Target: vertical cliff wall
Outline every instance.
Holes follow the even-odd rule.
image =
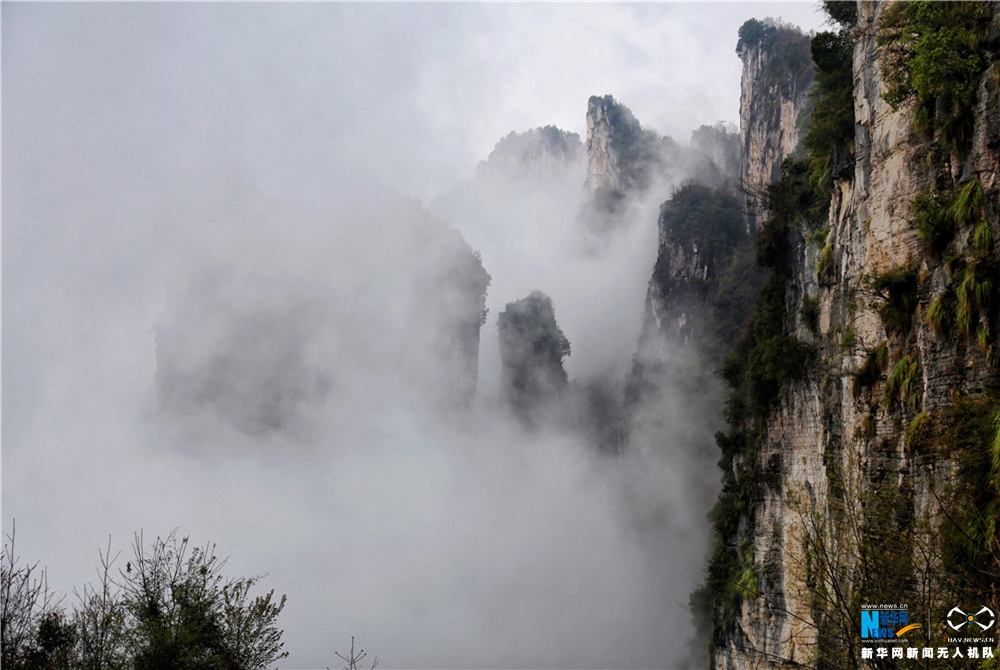
[[[799,120],[808,102],[808,92],[813,82],[813,69],[809,51],[809,37],[794,28],[751,19],[740,28],[737,52],[743,64],[741,83],[740,114],[743,160],[740,171],[740,182],[747,196],[748,229],[754,231],[760,226],[762,207],[761,196],[767,186],[780,175],[781,162],[796,149],[800,139]]]
[[[598,232],[612,229],[627,215],[629,206],[644,196],[665,197],[671,187],[685,180],[694,180],[713,186],[729,186],[732,179],[730,173],[738,164],[739,149],[724,126],[703,126],[694,132],[688,146],[681,145],[672,138],[643,127],[630,110],[610,95],[593,96],[589,99],[586,117],[587,129],[586,151],[587,157],[587,173],[585,186],[587,197],[582,216],[591,229]]]
[[[635,374],[646,368],[662,367],[666,345],[693,343],[689,354],[708,355],[700,364],[715,370],[738,333],[760,287],[760,274],[754,268],[751,238],[733,229],[731,217],[739,192],[747,215],[746,232],[752,235],[762,220],[766,186],[780,175],[782,161],[798,147],[801,133],[798,122],[808,102],[807,94],[815,75],[809,52],[809,38],[796,29],[751,19],[741,27],[737,52],[743,62],[740,137],[734,137],[724,128],[703,126],[693,133],[690,147],[673,151],[674,168],[691,180],[662,205],[658,222],[658,254],[646,301],[646,318],[640,341]],[[616,135],[634,137],[641,127],[626,109],[627,117],[610,106],[609,98],[593,98],[588,109],[588,185],[596,192],[610,188],[616,193],[639,190],[640,181],[619,177]],[[611,122],[617,115],[630,121]]]
[[[650,397],[687,383],[691,389],[711,385],[712,378],[754,300],[760,282],[752,261],[751,239],[744,229],[741,201],[734,188],[739,150],[738,137],[724,128],[704,126],[694,133],[688,155],[704,165],[694,178],[675,188],[659,208],[657,255],[646,296],[644,320],[627,385],[627,403],[633,411],[643,404],[643,395]]]
[[[946,612],[960,601],[996,605],[1000,578],[997,524],[1000,516],[1000,430],[998,347],[1000,188],[996,175],[1000,137],[998,122],[997,3],[859,3],[845,30],[853,39],[854,172],[830,179],[824,216],[810,218],[810,204],[816,202],[808,177],[822,175],[822,166],[804,161],[802,179],[786,174],[769,194],[773,210],[759,227],[758,252],[773,268],[751,335],[744,339],[725,373],[736,389],[729,402],[730,429],[722,438],[724,491],[712,515],[720,543],[709,569],[714,668],[862,667],[859,613],[866,603],[904,604],[922,628],[904,646],[947,646]],[[744,175],[777,176],[767,152],[749,142]],[[744,45],[744,92],[754,91],[764,58]],[[958,59],[927,58],[936,41],[944,40]],[[804,207],[780,210],[787,194],[803,195]],[[746,108],[743,127],[758,127],[758,110]],[[936,85],[928,91],[926,63],[936,63]]]
[[[597,205],[613,212],[620,202],[629,195],[641,193],[650,186],[656,174],[663,170],[666,157],[661,148],[661,139],[654,133],[643,128],[629,109],[609,95],[601,97],[593,96],[589,99],[586,117],[587,129],[587,171],[586,186]]]

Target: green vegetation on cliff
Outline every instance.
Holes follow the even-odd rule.
[[[996,254],[997,215],[1000,207],[988,160],[978,164],[964,156],[971,148],[978,92],[996,47],[986,43],[995,6],[988,3],[895,2],[887,5],[875,27],[886,84],[885,99],[895,110],[910,105],[916,129],[927,133],[925,161],[931,186],[911,200],[912,224],[925,248],[886,267],[885,256],[870,255],[874,266],[848,277],[837,277],[842,229],[831,237],[824,226],[837,181],[851,180],[856,126],[853,115],[853,55],[855,38],[872,38],[859,26],[855,3],[824,2],[829,15],[841,26],[813,37],[811,51],[817,74],[811,97],[814,103],[800,154],[782,164],[782,175],[767,191],[768,222],[757,236],[757,262],[771,270],[750,326],[727,361],[722,375],[733,388],[725,408],[728,428],[717,435],[724,488],[710,517],[717,535],[704,586],[691,599],[713,621],[714,644],[748,655],[744,601],[757,601],[756,614],[787,611],[785,582],[773,578],[775,567],[804,588],[815,643],[809,663],[818,668],[859,667],[857,614],[863,602],[900,602],[940,620],[958,602],[994,602],[1000,596],[1000,403],[996,335],[1000,315],[1000,258]],[[799,429],[799,411],[814,411],[820,425],[824,487],[786,488],[783,461],[789,433]],[[801,536],[783,537],[781,524],[761,529],[758,508],[766,494],[798,517]],[[771,34],[766,24],[748,22],[740,32],[740,50],[762,43]],[[795,416],[780,416],[786,398],[815,394],[819,407],[795,407]],[[816,265],[819,301],[806,293],[813,280],[803,259],[822,245]],[[793,305],[815,348],[793,338]],[[880,222],[848,221],[867,234],[867,225]],[[863,297],[864,320],[855,320]],[[779,425],[785,437],[768,436]]]
[[[977,1],[955,2],[934,2],[927,0],[916,0],[911,2],[896,2],[886,9],[881,22],[878,43],[883,50],[883,78],[886,85],[885,100],[895,109],[905,104],[914,103],[914,125],[918,130],[937,131],[944,146],[950,151],[964,151],[968,146],[972,136],[973,114],[979,80],[986,64],[983,52],[983,42],[989,25],[990,3]]]
[[[949,404],[932,413],[921,413],[912,422],[907,432],[907,447],[916,457],[946,464],[952,474],[935,494],[940,519],[937,525],[938,544],[928,548],[933,558],[933,570],[928,576],[935,588],[927,604],[942,617],[955,602],[995,603],[1000,595],[1000,401],[995,388],[974,398],[953,394]]]
[[[723,490],[710,516],[716,535],[716,544],[709,564],[705,586],[692,596],[692,608],[708,606],[715,615],[716,634],[732,632],[744,597],[757,595],[756,589],[748,593],[748,585],[761,583],[745,574],[755,563],[747,554],[752,548],[736,542],[738,536],[747,537],[748,524],[752,524],[760,485],[768,483],[777,484],[761,466],[759,452],[768,416],[788,383],[803,376],[815,354],[814,348],[789,334],[791,321],[785,298],[785,286],[791,275],[791,253],[788,236],[789,230],[816,224],[819,209],[816,205],[819,195],[807,179],[808,166],[804,161],[786,160],[782,178],[769,187],[766,200],[769,218],[756,240],[758,262],[770,271],[770,277],[757,300],[753,319],[724,365],[722,374],[732,390],[726,405],[727,430],[715,436],[721,452],[720,468],[723,474]]]
[[[662,205],[660,225],[668,242],[680,245],[692,245],[707,258],[724,259],[746,236],[740,205],[735,196],[725,191],[689,181],[673,192],[670,199]]]
[[[925,320],[938,336],[946,336],[953,324],[960,335],[979,346],[995,365],[994,355],[990,347],[996,340],[996,319],[1000,304],[995,295],[1000,283],[1000,261],[996,256],[991,216],[982,183],[977,176],[954,188],[938,187],[923,190],[911,202],[912,215],[911,223],[924,243],[932,267],[944,260],[950,280],[944,291],[935,296],[926,310]]]
[[[821,32],[814,36],[811,42],[811,54],[817,70],[815,86],[810,93],[814,105],[809,125],[803,141],[810,157],[810,182],[823,191],[829,191],[834,176],[849,176],[848,172],[853,166],[855,124],[853,98],[853,40],[845,27],[837,32]]]
[[[527,426],[534,426],[568,386],[568,379],[562,360],[571,353],[570,343],[556,322],[552,299],[539,291],[534,291],[525,298],[507,304],[505,310],[499,314],[497,322],[499,334],[502,388],[510,407]]]
[[[658,222],[661,245],[654,267],[652,281],[671,322],[684,323],[676,334],[683,339],[696,338],[701,350],[714,360],[722,360],[746,322],[762,282],[761,273],[754,265],[752,239],[746,231],[740,200],[730,191],[690,181],[673,190],[671,198],[662,204]]]
[[[767,91],[765,116],[770,118],[780,111],[779,99],[791,99],[796,93],[808,90],[814,76],[814,68],[810,53],[810,38],[796,28],[766,20],[749,19],[740,28],[736,52],[742,56],[747,50],[759,48],[762,55],[760,63],[761,67],[757,84],[761,90]]]
[[[850,65],[851,44],[845,33],[822,33],[811,40],[799,33],[752,19],[741,26],[737,52],[759,45],[770,54],[758,84],[787,97],[807,83],[817,65],[817,84],[813,94],[814,111],[806,135],[807,156],[785,159],[781,178],[768,187],[764,199],[769,218],[754,240],[758,264],[770,274],[758,298],[750,322],[723,367],[722,374],[732,390],[726,404],[727,429],[715,436],[721,452],[722,491],[710,517],[716,537],[704,585],[692,595],[691,606],[696,620],[713,619],[714,643],[722,642],[718,636],[733,635],[743,600],[770,588],[767,575],[757,575],[753,545],[750,541],[760,486],[780,486],[780,463],[760,463],[760,449],[769,416],[789,382],[804,376],[816,354],[815,348],[790,334],[793,315],[788,312],[785,289],[792,275],[793,251],[791,236],[793,231],[808,239],[819,234],[825,220],[832,176],[842,173],[853,152],[853,110]],[[809,329],[817,328],[818,305],[806,297],[799,312]]]

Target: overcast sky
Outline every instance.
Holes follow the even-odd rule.
[[[707,524],[684,497],[685,465],[662,460],[645,469],[638,495],[669,518],[669,536],[638,534],[617,486],[624,473],[606,473],[564,435],[528,436],[484,410],[476,435],[425,415],[410,383],[372,351],[405,351],[405,290],[419,262],[399,239],[439,192],[468,179],[504,134],[552,124],[584,136],[587,97],[612,93],[646,126],[684,141],[701,124],[738,123],[740,63],[734,51],[738,27],[749,17],[778,17],[809,30],[821,28],[824,18],[813,3],[522,4],[2,4],[3,185],[2,312],[3,529],[17,519],[18,555],[48,565],[51,585],[66,591],[93,578],[100,546],[127,548],[138,529],[153,537],[175,528],[198,544],[215,541],[234,575],[270,573],[264,584],[290,597],[283,619],[289,668],[332,667],[353,634],[388,667],[664,667],[679,660],[689,624],[683,605],[699,569]],[[214,351],[221,339],[196,318],[216,304],[233,324],[256,310],[288,314],[297,327],[274,335],[275,348],[301,344],[341,381],[319,407],[310,435],[250,438],[198,423],[170,424],[156,411],[157,337],[184,336],[191,350]],[[571,377],[611,357],[627,367],[655,250],[655,220],[648,220],[602,261],[545,246],[566,231],[541,234],[522,247],[481,248],[496,300],[482,338],[495,338],[495,311],[530,285],[548,291],[573,347]],[[488,238],[461,221],[449,221],[471,241]]]

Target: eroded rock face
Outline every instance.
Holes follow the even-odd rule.
[[[477,393],[480,338],[480,332],[486,317],[485,301],[491,278],[484,268],[480,255],[473,250],[457,230],[441,226],[433,233],[437,238],[421,250],[423,262],[413,281],[412,333],[416,358],[425,360],[424,367],[418,374],[425,379],[437,408],[446,412],[468,410],[472,405]]]
[[[586,118],[587,126],[587,149],[588,161],[587,186],[593,191],[604,189],[617,194],[641,190],[649,186],[650,170],[660,161],[651,145],[655,144],[656,138],[643,129],[630,110],[609,95],[603,97],[593,96],[589,99]]]
[[[749,237],[745,230],[740,199],[730,190],[735,172],[716,171],[710,183],[723,185],[718,187],[691,181],[676,189],[661,207],[658,219],[658,252],[647,292],[643,325],[625,388],[623,450],[668,459],[674,472],[683,473],[677,487],[692,518],[704,518],[718,492],[718,479],[713,466],[718,454],[712,437],[722,426],[723,387],[717,372],[736,335],[727,328],[739,331],[755,300],[757,271],[753,264]],[[724,166],[733,135],[713,132],[714,140],[701,147],[722,149],[714,154]]]
[[[593,213],[592,227],[601,228],[597,223],[603,215],[605,219],[623,214],[629,198],[643,195],[652,185],[666,180],[680,150],[672,139],[643,128],[629,109],[609,95],[601,97],[593,96],[589,99],[587,113],[587,168],[586,187]]]
[[[740,183],[747,194],[748,230],[755,233],[763,223],[760,197],[767,185],[779,177],[782,161],[796,149],[801,138],[800,117],[808,102],[807,96],[815,78],[809,48],[810,38],[794,28],[774,25],[752,19],[744,25],[737,52],[743,63],[740,104],[740,122],[743,158],[740,173]]]
[[[790,333],[816,347],[817,363],[804,379],[790,383],[769,415],[755,466],[759,473],[756,505],[735,545],[752,558],[759,593],[745,598],[733,632],[716,631],[713,668],[782,668],[814,663],[822,624],[817,618],[816,594],[803,546],[807,534],[817,532],[815,521],[834,519],[834,506],[847,490],[857,498],[875,480],[885,480],[895,489],[912,492],[913,516],[928,523],[913,530],[930,546],[941,518],[939,496],[954,466],[907,447],[907,430],[920,412],[933,413],[954,403],[956,396],[974,396],[998,380],[997,366],[987,358],[996,355],[996,341],[984,350],[954,330],[936,333],[925,319],[930,301],[956,286],[945,262],[929,252],[912,225],[914,197],[938,183],[954,189],[976,177],[982,183],[985,203],[998,202],[995,79],[988,67],[980,80],[972,145],[964,157],[942,150],[938,137],[914,132],[912,104],[895,111],[883,100],[882,63],[874,28],[886,6],[881,3],[858,2],[858,39],[853,53],[856,164],[852,177],[836,179],[828,217],[829,271],[817,274],[820,249],[792,232],[792,274],[785,293]],[[871,290],[871,278],[903,268],[910,268],[919,287],[917,305],[907,329],[890,328],[878,312],[886,301]],[[774,173],[774,155],[791,126],[776,124],[763,143],[749,138],[745,174],[761,181]],[[909,403],[887,401],[887,376],[904,355],[916,363],[914,398]],[[884,343],[887,353],[887,367],[869,384],[857,384],[856,377],[869,353]],[[856,549],[849,538],[838,538],[832,524],[819,532],[827,546],[843,547],[843,580],[847,580]],[[760,53],[744,48],[744,93],[752,95],[759,85],[749,81],[763,69]],[[806,328],[799,310],[805,296],[818,300],[817,329]],[[955,257],[970,258],[969,231],[963,231],[948,248]],[[1000,230],[995,205],[985,214],[995,237]],[[751,104],[744,122],[748,128],[763,128]],[[994,26],[1000,5],[992,3]]]
[[[683,344],[695,339],[702,349],[708,349],[708,340],[714,336],[717,324],[710,314],[713,308],[709,301],[717,292],[721,277],[729,267],[738,247],[749,242],[742,225],[740,204],[736,196],[729,191],[689,182],[676,191],[661,207],[658,222],[658,254],[647,298],[648,318],[652,318],[656,324],[647,324],[646,331],[653,330],[674,344]]]
[[[602,97],[592,96],[589,100],[586,118],[587,126],[585,202],[580,216],[592,233],[607,233],[646,214],[640,203],[661,202],[668,197],[672,189],[687,181],[695,181],[712,187],[735,188],[740,152],[739,138],[726,125],[702,126],[693,132],[689,144],[683,145],[648,128],[644,128],[628,108],[614,99],[610,94]]]

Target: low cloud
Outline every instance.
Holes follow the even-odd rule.
[[[571,388],[593,388],[594,403],[618,393],[635,351],[656,244],[656,209],[668,192],[635,203],[633,223],[598,243],[579,222],[585,172],[578,152],[529,180],[510,175],[477,181],[475,167],[507,133],[554,124],[582,136],[587,96],[614,92],[645,124],[681,139],[702,123],[736,119],[739,65],[731,48],[739,24],[755,10],[727,5],[717,26],[700,25],[705,8],[692,5],[128,5],[25,4],[4,6],[3,501],[5,530],[17,519],[19,555],[48,565],[50,585],[65,592],[94,578],[100,547],[127,547],[140,528],[148,538],[178,529],[196,544],[215,541],[231,575],[269,574],[261,585],[289,595],[281,620],[291,668],[327,667],[353,636],[385,667],[675,667],[691,631],[686,596],[700,576],[708,529],[703,515],[717,477],[710,452],[712,411],[695,415],[676,393],[651,399],[626,457],[610,458],[594,449],[582,429],[547,423],[526,431],[501,404],[497,317],[507,304],[540,289],[551,297],[559,326],[573,347],[565,364]],[[471,387],[454,332],[488,308]],[[491,278],[485,304],[467,300],[486,279]]]

